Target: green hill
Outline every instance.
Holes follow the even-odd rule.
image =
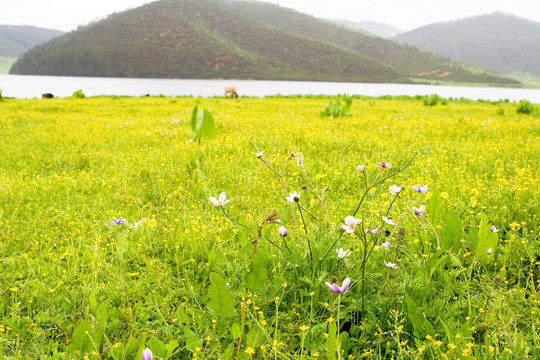
[[[405,77],[452,81],[503,84],[518,84],[515,80],[501,77],[492,73],[420,50],[415,47],[401,44],[354,30],[326,21],[321,20],[294,10],[267,3],[255,1],[227,1],[230,5],[239,11],[253,18],[276,27],[284,31],[301,35],[340,46],[365,55],[394,68]]]
[[[410,82],[410,78],[504,84],[519,84],[515,80],[505,79],[478,69],[420,51],[413,47],[399,44],[356,31],[277,6],[258,2],[233,2],[225,0],[162,0],[128,11],[111,15],[106,19],[55,39],[24,54],[11,68],[12,74],[129,77],[179,78],[221,78],[371,82]]]
[[[260,22],[251,20],[235,11],[221,1],[209,0],[163,0],[111,16],[104,20],[63,36],[24,54],[12,67],[11,73],[18,74],[173,78],[226,78],[377,82],[402,82],[407,80],[392,68],[355,52],[301,36],[284,32]]]
[[[22,26],[0,25],[0,57],[7,57],[5,58],[18,57],[28,50],[38,45],[48,41],[63,34],[62,31],[41,28],[30,26]]]
[[[397,36],[392,39],[416,46],[427,51],[481,67],[502,74],[508,74],[516,72],[527,73],[540,76],[540,23],[531,21],[503,13],[493,13],[493,14],[468,18],[452,22],[439,23],[423,27]]]

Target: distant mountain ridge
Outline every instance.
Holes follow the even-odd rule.
[[[517,85],[519,82],[427,53],[412,47],[392,42],[284,8],[266,3],[222,0],[161,0],[117,14],[55,39],[24,54],[11,68],[11,74],[22,74],[123,77],[260,79],[265,80],[302,80],[368,82],[411,82],[410,78],[415,78]]]
[[[390,38],[404,32],[404,31],[394,26],[376,22],[369,21],[365,21],[357,22],[348,20],[336,19],[329,19],[329,21],[346,26],[351,28],[369,32],[369,33],[385,38]]]
[[[479,16],[448,22],[433,24],[408,32],[397,35],[391,40],[399,41],[439,55],[448,57],[480,67],[501,74],[507,74],[515,72],[522,72],[540,76],[540,23],[535,22],[504,13],[497,12],[492,14]]]
[[[283,31],[304,36],[355,51],[394,68],[405,77],[439,81],[443,80],[450,81],[508,84],[519,84],[516,80],[502,78],[483,70],[423,51],[411,46],[404,45],[369,34],[347,29],[341,26],[293,10],[268,3],[257,1],[239,1],[223,0],[245,14],[265,23],[276,27]]]
[[[60,36],[65,33],[58,30],[48,29],[31,26],[0,25],[0,56],[9,57],[18,57],[28,50],[38,45],[46,42],[56,37]]]

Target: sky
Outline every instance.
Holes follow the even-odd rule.
[[[391,25],[406,31],[436,22],[457,20],[461,18],[491,13],[497,11],[505,12],[535,21],[540,23],[540,0],[395,0],[265,0],[270,2],[321,18],[357,21],[372,21]],[[109,14],[140,6],[154,0],[2,0],[3,4],[0,13],[0,25],[29,25],[65,31],[75,30],[79,26],[104,18]]]

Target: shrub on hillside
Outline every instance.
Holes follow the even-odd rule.
[[[517,108],[516,110],[518,114],[524,114],[531,115],[536,116],[534,117],[540,116],[540,112],[538,108],[532,105],[530,101],[526,100],[521,100],[519,104],[518,103]]]

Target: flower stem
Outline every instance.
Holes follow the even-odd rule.
[[[236,224],[245,228],[247,228],[249,227],[245,225],[240,223],[237,221],[236,221],[229,216],[224,209],[223,206],[220,206],[221,209],[226,217],[232,222]]]

